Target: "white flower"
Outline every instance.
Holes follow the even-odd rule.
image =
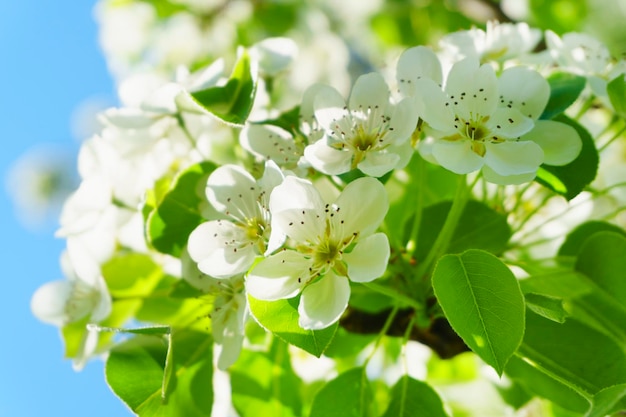
[[[285,233],[294,243],[294,249],[285,249],[264,259],[256,265],[248,275],[246,281],[246,289],[253,297],[264,300],[273,300],[291,298],[302,292],[299,308],[299,325],[306,329],[321,329],[329,326],[338,320],[348,304],[350,289],[348,278],[355,282],[368,282],[381,276],[385,272],[390,252],[388,238],[384,233],[373,233],[382,221],[388,209],[388,201],[385,189],[380,182],[372,178],[361,178],[349,183],[333,204],[326,204],[318,191],[310,182],[290,175],[282,184],[274,189],[270,198],[270,210],[272,214],[272,228]]]
[[[539,166],[543,163],[562,165],[571,161],[578,155],[581,147],[580,139],[574,129],[561,123],[548,121],[537,121],[547,103],[550,92],[548,83],[539,73],[524,67],[515,67],[505,70],[498,80],[492,67],[487,64],[480,66],[477,60],[469,58],[459,62],[452,67],[447,79],[444,93],[432,80],[422,79],[415,81],[420,97],[417,101],[420,115],[428,125],[427,132],[433,139],[418,143],[419,153],[458,174],[466,174],[482,168],[486,180],[500,184],[517,184],[532,180]]]
[[[444,55],[450,55],[456,61],[468,57],[476,58],[482,62],[493,61],[502,62],[513,59],[521,59],[527,54],[531,53],[541,39],[541,31],[535,28],[531,28],[525,23],[499,23],[495,21],[487,21],[486,31],[476,28],[465,31],[454,32],[443,37],[440,42]]]
[[[90,264],[89,257],[83,252],[76,253],[81,248],[72,248],[73,256],[69,255],[69,249],[61,256],[61,264],[63,272],[67,279],[58,281],[49,282],[38,288],[31,298],[31,309],[34,315],[42,321],[61,327],[88,316],[91,321],[97,322],[106,318],[111,313],[111,300],[106,283],[96,267]]]
[[[379,177],[396,168],[403,168],[412,155],[409,139],[417,124],[417,116],[411,99],[405,99],[396,104],[390,103],[390,93],[387,85],[380,74],[370,73],[358,78],[353,88],[348,106],[340,93],[333,89],[321,90],[314,99],[315,117],[325,135],[322,139],[306,147],[304,154],[308,162],[316,169],[326,174],[333,175],[341,174],[357,168],[367,175]]]
[[[239,356],[243,344],[245,324],[249,318],[249,314],[245,292],[243,276],[241,274],[227,279],[217,279],[202,273],[185,252],[182,258],[183,278],[193,286],[203,291],[206,295],[200,298],[210,300],[211,309],[208,316],[211,320],[212,334],[213,339],[218,349],[217,356],[217,362],[218,368],[224,370],[234,363]]]
[[[188,250],[191,257],[198,264],[198,268],[204,273],[216,278],[228,278],[247,271],[254,261],[255,257],[280,245],[282,240],[279,234],[272,234],[273,241],[269,241],[270,233],[270,215],[267,204],[271,190],[282,181],[283,176],[278,167],[270,161],[266,164],[264,176],[258,181],[242,168],[234,165],[226,165],[217,169],[209,176],[206,192],[208,200],[217,210],[225,215],[225,219],[212,220],[201,224],[189,235]]]
[[[296,57],[298,52],[298,46],[294,41],[288,38],[279,37],[265,39],[253,45],[250,49],[250,55],[259,62],[259,67],[262,72],[270,76],[274,76],[285,70],[293,61]]]

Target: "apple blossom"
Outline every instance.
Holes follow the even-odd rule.
[[[356,282],[369,282],[384,274],[390,254],[388,238],[384,233],[373,233],[382,221],[388,209],[388,202],[385,189],[380,182],[372,178],[360,178],[348,184],[334,203],[325,203],[316,188],[309,181],[289,175],[271,194],[270,203],[273,230],[283,232],[293,241],[292,248],[280,251],[260,261],[247,276],[246,289],[253,297],[264,300],[273,300],[291,298],[302,292],[299,309],[299,325],[306,329],[319,329],[327,327],[337,321],[346,308],[350,294],[349,280]]]

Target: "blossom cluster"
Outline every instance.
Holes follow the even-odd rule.
[[[214,342],[222,348],[218,365],[223,369],[234,363],[244,341],[246,322],[252,317],[247,306],[249,299],[272,301],[297,298],[298,326],[308,330],[322,330],[338,322],[348,307],[353,286],[389,276],[388,266],[398,230],[388,230],[385,223],[390,204],[388,178],[405,174],[411,160],[420,157],[457,175],[471,174],[493,185],[520,185],[534,180],[541,166],[565,166],[579,157],[583,144],[577,129],[546,114],[552,92],[546,76],[558,69],[571,71],[589,78],[589,94],[606,97],[606,83],[622,73],[602,46],[587,35],[546,33],[547,51],[533,54],[542,34],[524,24],[491,24],[486,31],[475,29],[445,36],[438,50],[416,45],[398,56],[393,77],[375,71],[357,77],[348,97],[330,84],[314,84],[301,93],[292,123],[279,123],[286,112],[272,107],[270,85],[260,81],[246,122],[226,121],[202,103],[198,93],[226,87],[230,79],[221,60],[195,73],[179,69],[177,76],[125,102],[134,104],[101,112],[102,131],[83,143],[78,160],[81,185],[65,203],[58,235],[66,240],[66,280],[43,285],[32,298],[33,312],[41,319],[61,327],[85,319],[96,324],[108,319],[113,301],[101,268],[117,254],[127,252],[144,254],[168,274],[211,296],[211,323]],[[149,198],[191,166],[208,161],[215,165],[194,190],[202,203],[197,210],[203,218],[190,230],[180,255],[159,251],[148,237],[146,213],[150,208]],[[293,41],[276,37],[253,46],[250,55],[240,54],[239,59],[250,59],[249,68],[278,82],[300,64]],[[106,351],[110,346],[92,345],[93,351],[82,352],[86,356]]]

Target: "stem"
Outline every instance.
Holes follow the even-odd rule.
[[[589,109],[593,104],[595,100],[595,95],[592,95],[586,99],[581,106],[581,107],[577,113],[574,118],[574,120],[578,121]]]
[[[602,152],[604,150],[613,142],[621,136],[626,130],[626,125],[625,125],[612,136],[608,141],[603,144],[598,148],[598,152]]]
[[[409,257],[412,257],[417,247],[419,231],[421,224],[423,209],[423,197],[425,169],[424,168],[424,160],[420,158],[418,166],[419,190],[416,207],[415,208],[412,227],[406,247]]]
[[[371,359],[378,348],[383,337],[385,336],[389,329],[399,309],[398,306],[394,306],[394,307],[389,314],[381,330],[378,335],[373,348],[365,360],[363,364],[364,370]]]
[[[396,301],[400,304],[412,307],[413,308],[418,311],[423,311],[424,307],[421,303],[416,300],[389,287],[378,283],[373,282],[369,282],[360,284],[371,290],[379,293],[389,297]]]
[[[466,175],[461,175],[459,178],[454,199],[443,226],[428,254],[422,263],[418,266],[416,275],[421,278],[425,277],[432,267],[433,263],[443,255],[447,249],[457,226],[468,199],[470,191],[472,187],[468,187],[466,180]],[[477,176],[474,184],[479,177]]]

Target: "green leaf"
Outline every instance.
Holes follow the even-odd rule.
[[[230,369],[233,405],[241,417],[272,416],[296,417],[302,415],[302,401],[301,396],[302,382],[292,369],[287,345],[279,340],[275,339],[268,352],[251,351],[243,349],[237,361]]]
[[[526,306],[534,312],[546,318],[559,323],[563,323],[568,315],[568,314],[564,307],[562,299],[541,294],[535,293],[527,293],[525,296]]]
[[[146,226],[147,238],[152,246],[160,252],[180,257],[182,248],[186,246],[189,234],[203,221],[200,210],[200,206],[206,199],[204,192],[207,177],[216,167],[212,162],[203,162],[192,166],[180,174],[174,183],[171,190],[167,193],[160,204],[150,213]]]
[[[252,122],[255,124],[264,124],[276,126],[281,128],[288,132],[293,133],[299,131],[300,119],[300,106],[297,106],[289,110],[281,113],[278,117],[271,119],[264,120],[259,122]]]
[[[151,293],[157,284],[162,276],[162,270],[149,255],[131,252],[127,253],[118,253],[102,266],[102,274],[112,297],[117,298],[144,297]]]
[[[611,338],[574,318],[570,317],[563,323],[556,323],[527,310],[526,323],[526,330],[523,342],[519,349],[519,354],[537,369],[576,391],[582,396],[588,399],[602,389],[609,386],[626,382],[626,357],[623,348],[614,342]]]
[[[171,333],[169,346],[166,338],[151,336],[139,335],[123,342],[112,349],[106,364],[105,372],[107,381],[114,393],[136,413],[142,417],[176,417],[180,416],[199,417],[210,416],[213,402],[212,379],[212,340],[207,333],[184,330]],[[170,372],[164,379],[164,369],[168,355],[172,367]]]
[[[210,87],[206,89],[191,93],[192,97],[199,106],[204,110],[228,124],[241,126],[245,123],[253,105],[256,93],[258,74],[258,69],[256,63],[252,60],[247,52],[242,49],[238,59],[228,80],[225,85]]]
[[[617,302],[626,308],[626,279],[624,279],[624,273],[626,270],[626,238],[622,234],[611,232],[599,232],[587,239],[580,250],[575,269],[591,278],[597,285]]]
[[[559,115],[553,119],[559,122],[565,123],[575,128],[582,141],[582,148],[580,153],[576,159],[567,165],[561,166],[554,166],[543,164],[539,169],[537,174],[536,181],[548,188],[564,196],[569,200],[573,199],[576,196],[588,185],[595,179],[597,173],[599,160],[598,152],[595,146],[595,142],[587,130],[582,126],[573,120],[563,115]]]
[[[580,225],[567,235],[565,240],[558,251],[558,256],[577,256],[584,243],[586,242],[588,238],[599,232],[613,232],[618,233],[626,237],[626,232],[619,227],[610,223],[599,221],[590,221]]]
[[[338,322],[325,329],[319,330],[306,330],[300,327],[298,323],[298,312],[297,308],[299,301],[299,297],[293,298],[288,300],[266,301],[258,300],[249,295],[248,296],[249,307],[252,314],[259,323],[263,327],[284,341],[300,348],[318,357],[322,356],[321,355],[330,344],[338,327]]]
[[[323,386],[321,390],[316,394],[311,408],[310,417],[367,417],[371,416],[369,409],[372,398],[371,388],[364,369],[362,368],[354,368],[343,373]]]
[[[593,397],[591,406],[585,417],[601,417],[621,411],[626,411],[626,384],[620,384],[603,389]]]
[[[446,417],[447,415],[443,408],[443,404],[437,393],[427,383],[417,380],[405,375],[394,386],[391,390],[391,398],[390,403],[383,417]]]
[[[88,325],[88,329],[100,332],[122,333],[127,334],[157,335],[158,336],[170,334],[170,330],[171,330],[169,326],[150,326],[135,328],[129,328],[109,327],[96,325],[90,324],[92,325]]]
[[[531,276],[519,281],[522,290],[524,294],[535,293],[555,298],[560,298],[566,300],[570,300],[580,297],[593,291],[593,287],[583,275],[575,271],[559,271],[556,272]]]
[[[517,280],[511,271],[495,256],[483,251],[472,249],[458,255],[449,254],[442,257],[436,265],[432,279],[435,294],[444,312],[452,327],[469,347],[501,375],[505,364],[521,343],[524,332],[524,299]]]
[[[505,248],[507,243],[511,236],[511,230],[504,215],[475,200],[468,200],[448,247],[448,253],[460,253],[468,249],[481,249],[496,254],[501,253]],[[415,253],[417,259],[424,259],[427,255],[441,230],[452,204],[449,200],[425,208],[422,215],[422,219],[418,236],[417,249]]]
[[[624,74],[620,74],[620,75],[616,77],[607,84],[607,92],[611,103],[615,111],[621,118],[626,118],[626,79]]]
[[[588,408],[588,404],[587,400],[573,389],[542,372],[515,355],[507,364],[505,371],[507,376],[520,385],[526,390],[534,395],[548,399],[554,403],[568,410],[582,413]]]
[[[562,113],[574,103],[586,85],[586,78],[581,76],[565,72],[558,72],[551,75],[547,79],[551,90],[549,100],[540,118],[543,119],[551,119],[555,116]]]

